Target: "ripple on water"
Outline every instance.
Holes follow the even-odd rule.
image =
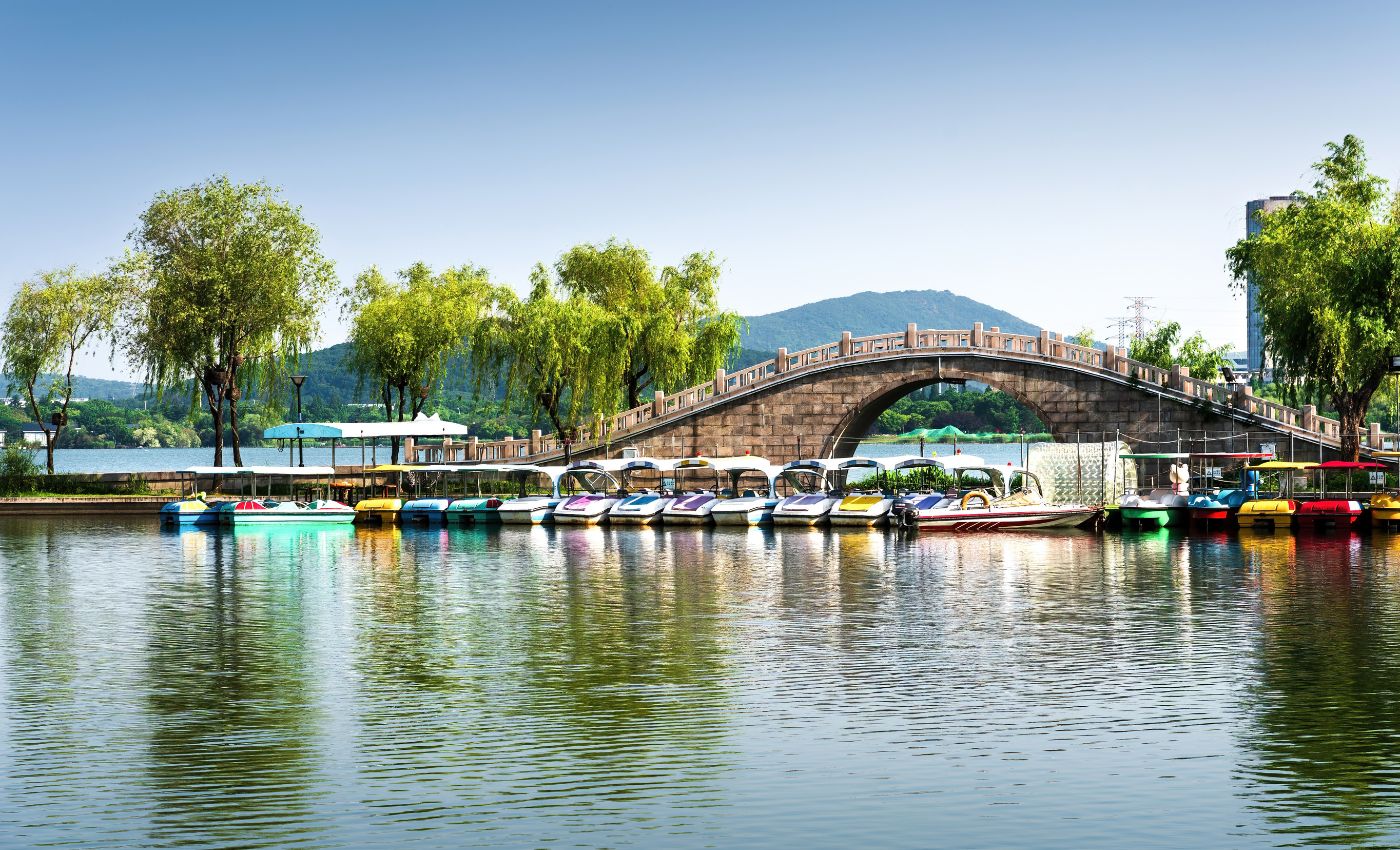
[[[380,846],[812,847],[1383,846],[1396,844],[1400,757],[1400,536],[1090,534],[911,536],[864,531],[651,529],[268,529],[160,534],[146,524],[5,520],[0,533],[0,822],[26,844],[81,846],[337,847]]]

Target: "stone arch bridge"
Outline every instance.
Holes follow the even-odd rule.
[[[1059,441],[1112,439],[1116,432],[1148,450],[1166,450],[1172,434],[1211,434],[1234,445],[1213,444],[1211,450],[1246,450],[1248,440],[1274,439],[1305,447],[1308,458],[1334,454],[1339,443],[1339,422],[1318,415],[1312,406],[1295,409],[1254,397],[1248,387],[1230,387],[1190,375],[1186,368],[1163,369],[1128,359],[1121,348],[1103,350],[1075,345],[1048,331],[1035,336],[1006,333],[977,324],[966,330],[921,330],[911,323],[901,332],[860,337],[845,333],[839,341],[796,352],[779,349],[774,358],[730,374],[720,370],[714,380],[618,414],[570,445],[572,457],[615,455],[629,447],[649,456],[736,455],[748,452],[778,462],[813,456],[847,457],[881,412],[902,396],[928,384],[979,381],[1007,393],[1034,411]],[[425,461],[558,462],[565,448],[556,439],[534,432],[529,438],[488,441],[476,440],[412,448],[410,457]],[[1377,447],[1380,435],[1374,428],[1366,441]]]

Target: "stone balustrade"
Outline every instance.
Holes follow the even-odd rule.
[[[1340,439],[1340,422],[1319,415],[1311,404],[1299,410],[1255,397],[1248,387],[1232,389],[1201,376],[1192,376],[1186,367],[1165,369],[1128,359],[1123,347],[1102,349],[1076,345],[1047,330],[1035,335],[1005,333],[977,322],[968,330],[922,330],[910,322],[903,331],[857,337],[845,331],[838,341],[794,352],[780,347],[773,358],[731,373],[720,368],[713,380],[672,394],[656,393],[653,400],[605,419],[592,428],[586,428],[571,445],[578,452],[614,441],[657,420],[683,416],[697,406],[808,370],[826,368],[833,364],[900,356],[916,350],[928,353],[944,351],[1053,362],[1141,386],[1145,391],[1176,396],[1178,400],[1227,408],[1254,418],[1258,423],[1299,436],[1333,442]],[[564,448],[558,439],[535,431],[527,438],[482,441],[474,438],[437,446],[415,446],[410,458],[446,462],[509,462],[559,454]],[[1366,442],[1379,448],[1383,436],[1374,430]]]

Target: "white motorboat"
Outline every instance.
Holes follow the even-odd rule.
[[[618,477],[628,461],[621,459],[578,460],[568,466],[562,480],[577,482],[583,485],[586,492],[563,496],[554,510],[553,519],[555,523],[580,524],[590,525],[607,522],[610,510],[623,499],[623,486]]]
[[[773,508],[773,523],[781,525],[818,525],[828,521],[831,509],[840,501],[839,482],[841,475],[840,465],[844,459],[811,458],[791,461],[782,468],[783,474],[791,480],[804,479],[805,485],[800,492],[785,497]]]
[[[567,470],[565,466],[512,465],[509,474],[512,480],[518,483],[521,495],[503,501],[495,511],[501,523],[513,525],[529,525],[552,522],[555,509],[561,500],[560,491],[560,480]],[[541,479],[548,484],[540,489],[548,489],[548,493],[530,494],[525,492],[531,478]]]
[[[1051,504],[1046,502],[1038,478],[1027,470],[1009,465],[1002,467],[973,464],[966,460],[955,468],[954,485],[944,496],[934,501],[931,494],[900,500],[892,511],[902,525],[930,531],[997,531],[1079,526],[1097,515],[1100,509],[1092,506]]]
[[[718,500],[711,509],[711,517],[716,525],[735,526],[750,526],[771,523],[774,510],[778,503],[777,482],[782,473],[782,467],[770,464],[765,459],[757,458],[749,465],[738,464],[730,468],[732,498]],[[745,487],[742,479],[746,475],[753,477],[762,476],[764,483],[762,489],[754,487]]]
[[[909,455],[884,458],[853,457],[843,460],[838,467],[849,475],[852,470],[868,470],[872,472],[869,483],[849,486],[838,503],[831,508],[828,515],[831,525],[872,527],[886,524],[897,495],[894,487],[884,480],[887,475],[920,468],[939,467],[937,458]]]
[[[711,521],[714,509],[721,501],[734,497],[736,484],[744,473],[758,471],[769,465],[766,459],[752,456],[723,458],[696,457],[677,461],[674,467],[678,491],[674,499],[663,511],[663,521],[667,523],[692,524],[703,524]],[[688,492],[679,492],[680,478],[684,473],[707,469],[715,476],[715,489],[699,489]]]
[[[634,475],[644,474],[649,471],[655,473],[659,479],[654,488],[646,488],[630,491],[609,510],[609,521],[613,523],[638,524],[644,525],[661,521],[663,512],[674,500],[672,492],[666,489],[664,475],[674,468],[674,461],[648,458],[629,458],[621,471],[625,488],[630,484]]]

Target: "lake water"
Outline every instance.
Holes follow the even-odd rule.
[[[152,521],[0,520],[0,846],[287,848],[407,847],[1198,848],[1398,845],[1400,837],[1400,536],[1002,534],[954,536],[859,531],[515,528],[418,530],[295,527],[161,533]]]
[[[214,451],[210,448],[184,449],[59,449],[55,455],[56,472],[144,472],[182,469],[193,466],[206,466],[212,464]],[[963,444],[960,449],[998,463],[1021,458],[1019,444]],[[289,462],[289,453],[275,448],[250,448],[242,450],[245,465],[286,466]],[[858,453],[876,457],[919,453],[919,444],[862,443],[857,449]],[[329,447],[305,447],[305,461],[306,465],[329,465],[332,461]],[[337,448],[336,461],[341,464],[359,464],[361,454],[358,446]],[[950,455],[958,448],[950,444],[928,444],[925,450],[928,454]],[[381,445],[377,452],[377,461],[385,463],[389,460],[388,445]],[[232,455],[226,446],[225,453],[226,463],[232,464]]]

